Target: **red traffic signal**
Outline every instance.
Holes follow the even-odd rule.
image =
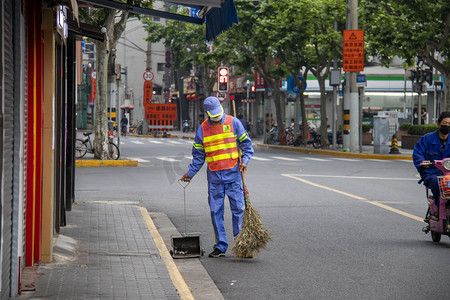
[[[220,67],[218,71],[218,91],[221,92],[227,92],[228,90],[228,74],[229,76],[228,68],[226,67]]]
[[[172,59],[172,55],[171,51],[167,50],[165,53],[165,57],[166,65],[165,63],[166,68],[170,68],[171,66]]]
[[[255,92],[256,90],[255,86],[253,84],[251,87],[251,92]]]

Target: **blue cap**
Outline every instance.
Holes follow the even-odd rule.
[[[210,117],[214,118],[220,115],[224,112],[219,100],[215,97],[214,96],[210,96],[205,99],[203,105],[204,109]]]

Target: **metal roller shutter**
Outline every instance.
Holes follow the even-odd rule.
[[[2,142],[2,163],[1,176],[2,180],[1,203],[2,226],[1,230],[2,238],[2,252],[1,295],[1,299],[8,299],[10,295],[11,259],[12,221],[13,182],[13,161],[14,139],[14,99],[13,95],[14,89],[14,65],[13,42],[13,23],[14,19],[13,12],[13,0],[2,1],[1,16],[1,27],[3,44],[0,53],[0,60],[2,65],[1,86],[1,103],[3,119]]]

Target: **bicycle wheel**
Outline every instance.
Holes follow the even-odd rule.
[[[84,157],[87,152],[87,146],[84,142],[84,141],[80,139],[76,139],[75,148],[75,156],[76,158],[80,158]]]
[[[109,151],[109,155],[111,159],[115,160],[119,159],[120,155],[120,152],[118,146],[111,142],[109,142],[109,146],[108,147]]]

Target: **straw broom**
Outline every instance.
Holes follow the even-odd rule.
[[[244,174],[241,172],[244,191],[244,199],[245,207],[243,215],[243,220],[241,232],[236,236],[232,250],[233,254],[236,259],[247,258],[252,258],[257,256],[261,250],[266,249],[266,245],[271,239],[271,237],[267,230],[263,227],[259,213],[251,206],[251,198],[244,180]],[[234,100],[232,100],[233,106],[234,114],[236,117],[235,105]],[[241,155],[239,150],[239,164],[241,161]]]

